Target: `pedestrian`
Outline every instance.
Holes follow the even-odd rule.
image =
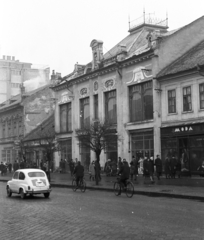
[[[73,176],[74,167],[74,163],[72,158],[69,162],[69,165],[71,176]]]
[[[138,162],[139,166],[138,172],[139,174],[143,174],[144,168],[143,166],[144,160],[143,156],[141,156]]]
[[[178,176],[178,178],[181,178],[181,160],[183,159],[178,159],[176,165],[176,173]],[[203,163],[203,173],[204,171],[204,161]],[[204,177],[204,174],[203,175]]]
[[[134,180],[136,181],[137,180],[138,170],[138,161],[133,155],[132,161],[134,165],[134,171],[133,176],[134,174]]]
[[[118,167],[117,165],[118,171],[121,169],[123,163],[122,162],[121,157],[118,157]]]
[[[0,167],[1,174],[3,177],[4,173],[4,167],[3,162],[1,162]]]
[[[144,157],[143,166],[143,176],[146,177],[144,178],[149,177],[149,171],[148,160],[146,156]]]
[[[84,168],[81,164],[80,161],[78,161],[73,173],[74,175],[75,173],[77,188],[79,184],[79,181],[82,181],[84,176]]]
[[[24,161],[21,161],[20,164],[20,169],[24,169],[25,168],[25,164]]]
[[[165,171],[166,179],[170,178],[171,174],[171,163],[169,158],[167,157],[166,156],[165,163]]]
[[[59,167],[60,165],[60,173],[63,173],[63,160],[61,158],[60,162]]]
[[[101,167],[98,159],[97,161],[96,159],[95,163],[95,167],[94,165],[95,171],[95,177],[96,185],[98,185],[100,180],[101,180],[100,171],[101,171]]]
[[[160,179],[161,174],[162,176],[162,161],[159,155],[157,155],[155,160],[156,172],[156,174],[159,181]]]
[[[119,195],[121,195],[121,184],[123,184],[125,189],[127,188],[127,182],[125,182],[129,179],[130,173],[130,168],[126,160],[127,159],[123,159],[123,164],[119,172],[118,171],[118,175],[120,175],[120,179],[119,180],[120,184],[120,188]]]
[[[171,159],[170,157],[170,164],[171,174],[170,175],[172,179],[175,179],[176,169],[176,160],[174,156],[173,155]]]
[[[133,161],[131,161],[130,164],[130,174],[131,182],[133,180],[133,176],[135,171],[135,167]]]
[[[150,177],[151,183],[154,183],[154,160],[152,155],[148,160],[149,175]]]
[[[14,164],[13,165],[14,172],[19,169],[19,165],[17,161],[15,160]]]
[[[95,161],[92,161],[89,166],[89,179],[95,181]]]
[[[12,164],[10,162],[8,165],[9,173],[11,173],[12,169]]]

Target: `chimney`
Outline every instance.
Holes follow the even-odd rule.
[[[92,70],[97,69],[98,69],[100,64],[103,60],[103,41],[94,39],[91,43],[90,46],[92,49]]]
[[[23,84],[24,83],[20,84],[20,89],[21,95],[22,97],[24,93],[25,95],[25,88]]]
[[[12,61],[15,61],[15,56],[12,56]]]
[[[6,56],[4,54],[3,56],[3,60],[6,60]]]
[[[55,80],[55,70],[52,70],[51,80]]]
[[[116,47],[118,48],[117,56],[117,60],[120,61],[124,60],[125,59],[127,54],[127,50],[126,45],[122,44],[120,44]]]
[[[7,60],[11,60],[11,56],[7,56]]]

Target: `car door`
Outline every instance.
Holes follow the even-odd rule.
[[[27,186],[25,179],[25,174],[24,173],[20,171],[19,174],[19,176],[17,184],[17,191],[19,191],[20,187],[25,187],[26,184]]]
[[[19,173],[20,172],[16,171],[13,176],[11,181],[10,182],[10,188],[12,192],[17,192],[17,185],[18,181]]]

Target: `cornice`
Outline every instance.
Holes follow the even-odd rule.
[[[149,51],[140,56],[134,56],[130,58],[120,62],[115,62],[112,64],[96,70],[90,73],[89,73],[82,75],[79,76],[71,80],[60,85],[59,85],[52,87],[53,91],[58,91],[63,90],[67,88],[67,86],[72,86],[75,84],[77,84],[88,80],[93,79],[99,76],[101,76],[114,71],[118,69],[121,69],[128,66],[134,65],[134,64],[142,62],[153,57],[154,55],[155,54],[151,51],[150,53]]]

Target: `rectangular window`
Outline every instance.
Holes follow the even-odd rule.
[[[67,132],[72,131],[72,120],[71,107],[71,103],[66,103],[68,104],[64,104],[60,106],[60,132]]]
[[[107,92],[105,94],[105,117],[106,121],[110,122],[108,123],[116,124],[117,122],[117,109],[116,94],[116,90],[111,91]]]
[[[94,119],[98,119],[98,95],[94,95]]]
[[[22,118],[19,118],[18,125],[18,136],[24,135],[23,134],[22,122]]]
[[[2,125],[2,138],[5,138],[6,136],[6,125],[5,121]]]
[[[129,87],[129,102],[130,120],[131,122],[147,120],[153,119],[153,96],[152,81],[149,81],[144,83],[135,85]]]
[[[82,128],[86,127],[90,125],[90,110],[89,101],[89,97],[85,98],[84,98],[80,100],[80,124],[81,128]]]
[[[176,91],[175,89],[173,90],[169,90],[168,93],[168,112],[171,113],[176,113]]]
[[[200,109],[204,109],[204,83],[203,83],[199,85],[199,90],[200,104]]]
[[[184,87],[183,90],[183,109],[184,113],[186,111],[191,111],[192,109],[191,93],[191,88],[190,86],[188,87]]]

